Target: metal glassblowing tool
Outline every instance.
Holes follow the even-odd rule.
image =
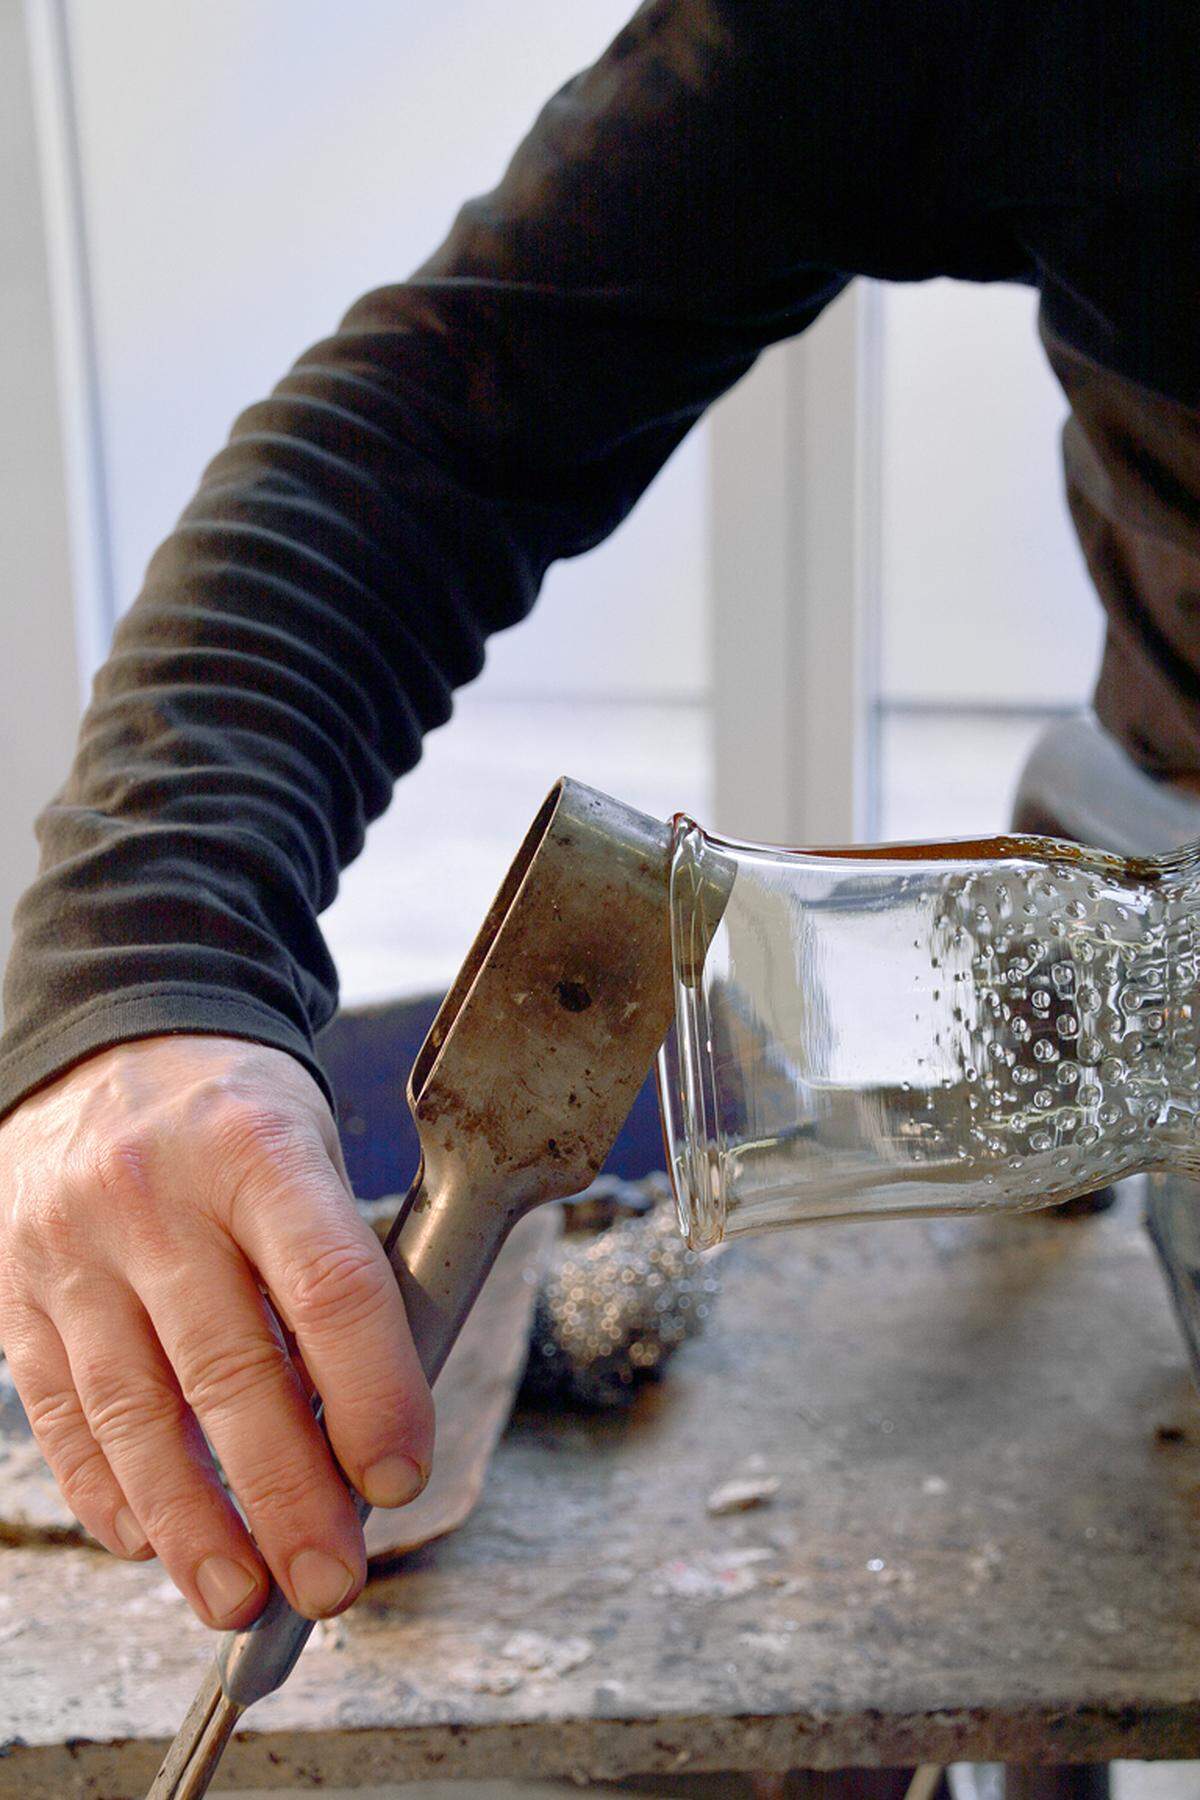
[[[566,779],[553,788],[532,826],[413,1066],[407,1093],[422,1149],[420,1168],[385,1243],[425,1373],[434,1381],[511,1227],[534,1206],[578,1193],[596,1177],[672,1019],[674,1005],[669,921],[670,827]],[[254,1625],[223,1637],[215,1661],[151,1788],[148,1800],[192,1800],[205,1792],[241,1712],[285,1681],[312,1629],[275,1587]]]

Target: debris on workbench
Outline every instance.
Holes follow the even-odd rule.
[[[505,1664],[493,1658],[481,1662],[472,1674],[458,1677],[458,1684],[475,1693],[502,1696],[515,1691],[521,1684],[523,1678],[521,1670],[510,1664]]]
[[[759,1570],[759,1565],[770,1560],[776,1552],[764,1545],[707,1553],[689,1558],[676,1559],[659,1568],[650,1588],[656,1596],[698,1600],[718,1600],[731,1598],[750,1592],[765,1578]]]
[[[331,1618],[324,1618],[317,1621],[310,1638],[310,1648],[329,1651],[339,1651],[345,1648],[348,1640],[347,1629],[343,1618],[339,1616]]]
[[[501,1647],[501,1655],[517,1663],[528,1674],[561,1676],[580,1666],[591,1658],[593,1648],[590,1641],[583,1637],[552,1638],[531,1630],[522,1630],[512,1634]]]
[[[460,1665],[454,1673],[455,1684],[476,1693],[506,1695],[525,1683],[559,1679],[587,1662],[594,1653],[590,1639],[579,1637],[554,1638],[532,1630],[521,1630],[511,1634],[496,1646],[489,1646]]]
[[[723,1483],[709,1494],[705,1508],[711,1516],[722,1517],[751,1510],[769,1504],[779,1492],[780,1482],[777,1477],[765,1474],[751,1474]]]
[[[616,1407],[630,1402],[646,1379],[660,1377],[674,1350],[701,1328],[718,1287],[713,1260],[690,1250],[681,1240],[666,1175],[657,1174],[635,1183],[602,1176],[580,1199],[564,1205],[565,1235],[551,1251],[538,1296],[524,1392],[537,1398],[555,1398],[594,1407]]]

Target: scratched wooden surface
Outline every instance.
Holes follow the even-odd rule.
[[[468,1526],[373,1585],[341,1625],[318,1636],[285,1689],[253,1710],[221,1777],[229,1789],[379,1786],[388,1780],[951,1761],[1189,1757],[1200,1751],[1200,1415],[1159,1274],[1133,1198],[1101,1220],[929,1221],[808,1230],[736,1245],[724,1259],[724,1290],[706,1335],[682,1351],[667,1380],[624,1419],[519,1413],[495,1456],[484,1499]],[[206,1661],[205,1636],[153,1567],[128,1567],[83,1549],[0,1550],[1,1794],[60,1800],[141,1795]],[[704,1505],[710,1490],[747,1467],[779,1476],[778,1497],[760,1510],[713,1518]]]

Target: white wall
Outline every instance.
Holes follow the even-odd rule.
[[[77,669],[62,454],[58,418],[47,265],[44,250],[35,136],[21,0],[0,0],[0,772],[0,962],[7,957],[12,907],[36,868],[32,819],[65,773],[78,712]]]
[[[462,198],[489,186],[545,97],[574,69],[591,59],[631,10],[631,0],[443,0],[435,7],[412,0],[192,0],[65,0],[77,98],[113,546],[113,590],[124,602],[232,418],[366,287],[401,276],[436,244]],[[882,694],[907,703],[1059,704],[1084,697],[1095,660],[1099,620],[1063,508],[1057,439],[1064,404],[1033,335],[1034,297],[1024,290],[936,282],[883,290]],[[709,683],[705,610],[705,446],[701,432],[680,453],[636,515],[602,551],[552,573],[543,603],[530,623],[494,642],[485,692],[703,696]]]
[[[882,689],[885,699],[910,703],[1052,705],[1080,703],[1089,690],[1099,653],[1100,615],[1064,505],[1058,436],[1066,406],[1035,335],[1036,297],[1026,289],[939,282],[883,289],[882,526]]]
[[[359,0],[335,6],[328,0],[101,0],[67,0],[99,362],[101,422],[110,500],[115,592],[126,604],[136,592],[146,560],[186,500],[237,411],[265,391],[303,347],[326,332],[360,291],[402,277],[437,244],[463,198],[490,187],[543,101],[575,69],[591,61],[632,10],[630,0]],[[698,435],[673,462],[638,515],[600,552],[554,571],[534,619],[494,643],[485,691],[699,697],[708,684],[704,612],[704,446]]]

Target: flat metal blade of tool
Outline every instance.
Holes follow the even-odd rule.
[[[555,786],[537,815],[413,1066],[407,1092],[421,1147],[421,1168],[386,1243],[422,1368],[433,1383],[511,1228],[531,1207],[582,1191],[599,1171],[674,1014],[669,908],[672,835],[666,825],[567,779]],[[203,1792],[239,1713],[285,1681],[312,1629],[273,1584],[265,1610],[251,1626],[223,1637],[212,1671],[148,1800],[192,1800]]]

